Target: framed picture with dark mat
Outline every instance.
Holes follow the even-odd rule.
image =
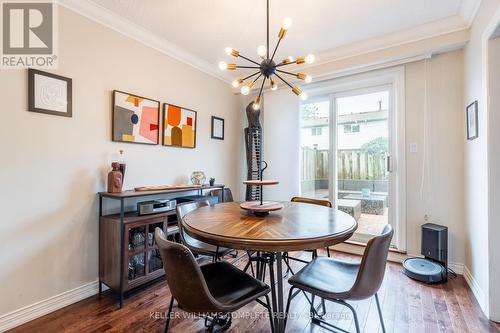
[[[163,105],[163,119],[164,123],[163,130],[163,146],[171,146],[185,148],[195,148],[196,146],[197,112],[186,108],[171,104],[165,103]]]
[[[155,145],[159,144],[160,102],[144,97],[116,90],[113,90],[113,110],[112,133],[112,140],[116,142],[124,142],[146,144]]]
[[[213,116],[211,118],[211,138],[213,139],[224,140],[224,119],[219,117]]]
[[[67,117],[72,117],[72,79],[54,74],[30,68],[28,71],[28,111]]]

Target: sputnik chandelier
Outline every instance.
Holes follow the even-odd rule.
[[[267,16],[267,46],[261,45],[257,47],[257,55],[261,58],[260,63],[250,59],[231,47],[226,47],[225,53],[236,58],[241,58],[253,64],[249,66],[244,66],[233,63],[227,63],[222,60],[219,64],[219,69],[224,70],[251,69],[256,69],[256,72],[245,77],[236,79],[232,82],[232,86],[236,88],[241,87],[241,94],[248,95],[258,80],[262,78],[262,81],[258,95],[253,104],[253,108],[257,110],[260,108],[261,98],[262,93],[266,80],[270,80],[270,89],[275,91],[278,87],[273,76],[275,76],[285,84],[291,88],[292,92],[298,96],[303,100],[307,100],[307,94],[301,90],[299,86],[293,85],[286,81],[282,76],[287,75],[295,77],[307,83],[312,82],[312,77],[304,73],[293,73],[280,69],[285,66],[293,64],[309,64],[313,63],[315,59],[314,55],[310,54],[306,56],[299,57],[295,59],[290,56],[278,63],[274,59],[278,48],[282,40],[285,36],[292,23],[291,18],[285,18],[278,34],[278,41],[270,57],[269,46],[269,0],[267,0],[266,12]]]

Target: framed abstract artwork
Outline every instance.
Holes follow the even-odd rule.
[[[163,120],[164,124],[163,129],[163,146],[172,146],[186,148],[196,148],[196,129],[197,112],[189,109],[166,103],[163,104]]]
[[[113,92],[113,113],[112,140],[116,142],[125,142],[156,145],[159,144],[160,102],[136,95],[131,94],[115,90]]]
[[[34,69],[28,69],[28,107],[29,111],[61,116],[68,117],[72,117],[72,79]]]
[[[478,138],[478,102],[476,101],[467,106],[466,110],[467,128],[467,138],[468,140],[472,140]]]
[[[224,120],[225,119],[214,116],[212,116],[211,119],[211,138],[213,139],[224,140]]]

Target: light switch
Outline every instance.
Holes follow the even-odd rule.
[[[417,153],[418,151],[418,144],[416,143],[410,143],[409,148],[410,152],[413,153]]]

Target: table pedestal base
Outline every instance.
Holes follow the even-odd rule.
[[[273,253],[265,253],[263,258],[260,252],[257,252],[257,258],[253,258],[249,256],[249,261],[244,270],[245,272],[251,266],[253,273],[252,259],[257,262],[256,269],[256,278],[262,281],[264,281],[266,277],[266,266],[269,266],[269,279],[271,291],[272,315],[274,319],[274,327],[276,333],[281,333],[285,331],[285,317],[286,315],[284,307],[283,276],[283,255],[281,252]],[[293,273],[290,267],[288,270]],[[275,269],[275,263],[276,265],[276,272]]]

